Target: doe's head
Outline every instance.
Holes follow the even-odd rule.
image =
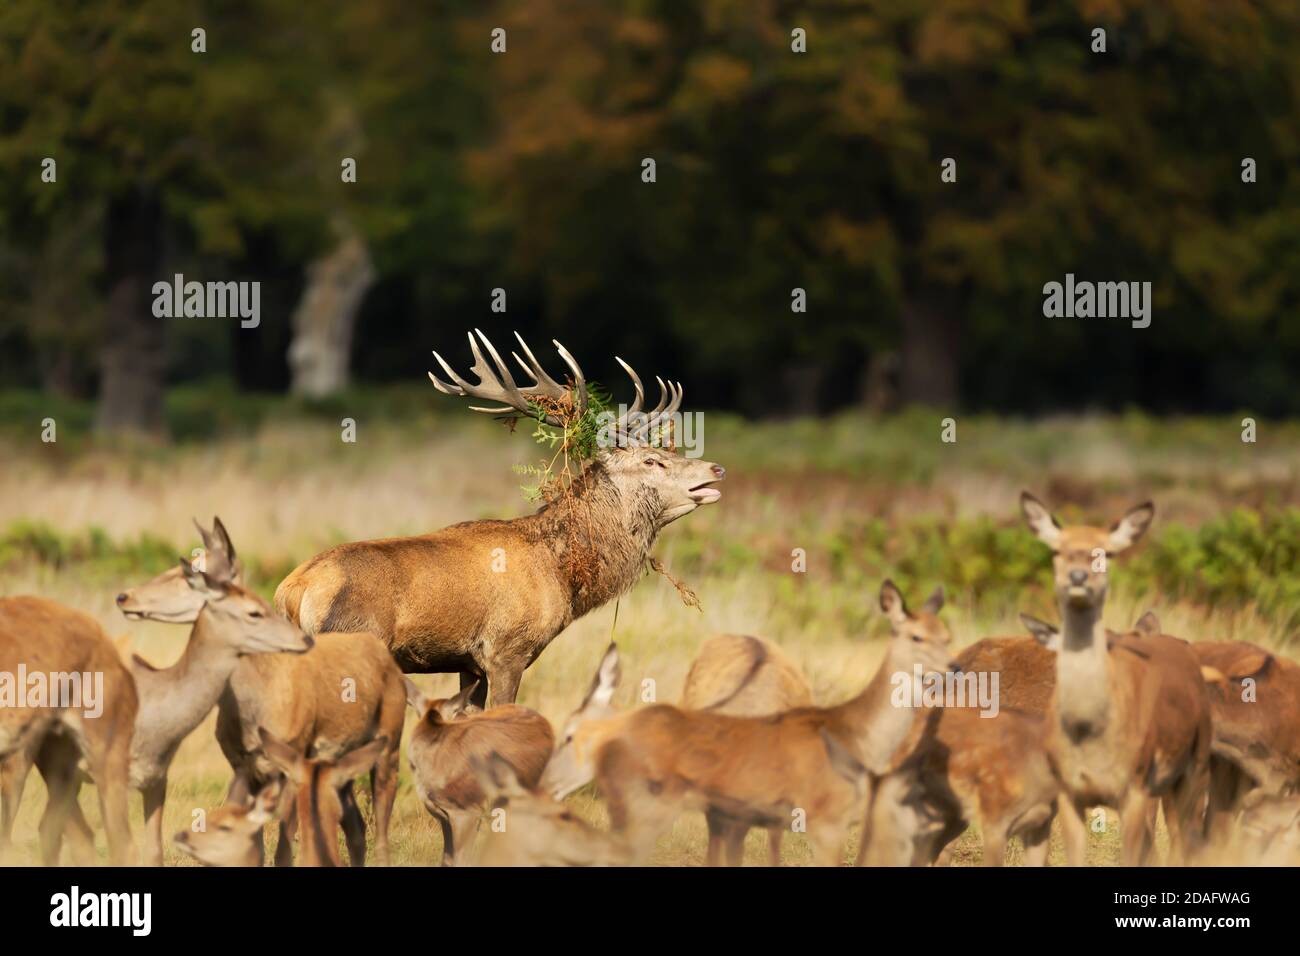
[[[1154,505],[1148,501],[1133,507],[1107,529],[1088,525],[1063,526],[1038,499],[1026,491],[1021,494],[1021,509],[1030,530],[1053,550],[1054,588],[1062,612],[1068,608],[1079,610],[1100,610],[1105,600],[1108,585],[1107,568],[1109,558],[1128,549],[1146,533],[1154,516]]]
[[[543,773],[539,787],[557,800],[562,799],[594,779],[596,753],[603,738],[602,733],[608,722],[616,716],[611,701],[621,677],[619,654],[616,644],[611,643],[598,667],[588,692],[579,708],[565,722],[554,752]]]
[[[181,567],[172,567],[145,583],[123,591],[116,596],[116,604],[128,620],[151,620],[163,623],[191,624],[197,619],[205,600],[201,593],[191,587]],[[243,585],[243,568],[237,560],[233,544],[225,527],[219,518],[214,518],[214,528],[210,531],[194,521],[204,544],[203,570],[213,580]]]

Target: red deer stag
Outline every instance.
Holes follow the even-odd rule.
[[[382,637],[404,672],[412,673],[459,672],[462,690],[485,677],[472,702],[485,707],[489,688],[493,707],[514,702],[523,672],[570,622],[628,591],[641,576],[656,535],[670,523],[721,496],[713,486],[725,476],[721,465],[685,457],[652,444],[653,436],[669,426],[681,403],[681,386],[660,382],[661,400],[651,412],[643,412],[644,387],[635,372],[619,359],[635,385],[636,399],[629,410],[601,430],[609,438],[570,488],[567,503],[546,504],[537,513],[511,520],[475,520],[425,535],[341,544],[322,553],[296,568],[277,588],[275,604],[308,633],[368,631]],[[519,342],[526,359],[511,353],[534,384],[522,388],[482,332],[469,336],[478,384],[462,379],[434,352],[452,384],[430,377],[442,393],[503,403],[473,410],[562,426],[587,409],[586,377],[567,350],[555,343],[572,374],[572,388],[559,384],[546,373],[520,337]],[[485,359],[479,341],[492,358],[495,369]]]

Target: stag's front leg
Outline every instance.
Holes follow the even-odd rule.
[[[143,799],[145,823],[145,838],[144,861],[146,866],[163,866],[162,824],[166,792],[166,777],[144,788]]]
[[[488,669],[488,682],[490,689],[490,703],[493,707],[514,703],[522,676],[522,669],[515,665],[506,666]]]
[[[0,763],[0,858],[4,855],[9,846],[13,824],[22,796],[33,759],[35,746],[30,744],[5,757]]]

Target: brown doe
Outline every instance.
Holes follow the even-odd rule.
[[[318,634],[309,653],[253,655],[242,658],[232,672],[218,702],[216,737],[235,774],[227,800],[239,805],[280,773],[261,751],[260,727],[308,756],[333,759],[383,735],[389,740],[389,748],[376,762],[371,781],[376,831],[376,857],[381,866],[388,863],[388,829],[397,786],[399,747],[405,712],[405,693],[401,674],[384,645],[371,634]],[[178,623],[194,622],[202,608],[202,596],[168,573],[123,594],[118,603],[132,618]],[[217,518],[212,535],[203,532],[209,576],[238,583],[239,565],[229,533]],[[280,836],[276,851],[276,865],[290,866],[297,821],[291,789],[283,793]],[[352,865],[364,865],[365,841],[348,844]]]
[[[1061,813],[1066,820],[1067,858],[1070,865],[1082,865],[1085,852],[1083,814],[1087,806],[1117,807],[1123,835],[1122,859],[1126,866],[1144,863],[1151,849],[1154,801],[1163,799],[1173,857],[1184,858],[1196,847],[1204,825],[1202,806],[1207,790],[1211,730],[1209,706],[1200,667],[1186,642],[1161,634],[1134,633],[1117,638],[1106,631],[1101,618],[1108,586],[1107,560],[1135,543],[1147,531],[1155,510],[1149,502],[1133,508],[1109,529],[1086,526],[1063,527],[1040,502],[1026,491],[1020,502],[1029,527],[1054,553],[1054,588],[1063,624],[1061,632],[1026,617],[1024,621],[1042,642],[1056,645],[1056,682],[1047,719],[1047,751],[1063,790]]]
[[[811,691],[800,669],[774,644],[750,635],[721,634],[711,638],[702,645],[688,672],[680,704],[683,709],[708,711],[739,716],[763,716],[813,704]],[[720,864],[723,848],[742,851],[746,829],[738,834],[731,832],[735,825],[723,818],[710,817],[707,860],[710,866]],[[773,826],[767,829],[770,865],[779,866],[785,825]],[[739,865],[739,858],[727,860],[728,865]]]
[[[407,698],[418,719],[408,743],[408,758],[420,802],[439,823],[443,834],[442,866],[468,864],[487,795],[474,765],[494,752],[510,765],[524,787],[535,787],[550,754],[555,739],[547,719],[530,709],[510,704],[475,713],[468,710],[475,686],[466,687],[453,698],[430,700],[407,678]]]
[[[78,773],[78,760],[84,758],[90,775],[98,784],[99,803],[107,837],[110,864],[123,865],[133,853],[127,801],[131,764],[131,741],[139,704],[135,683],[100,624],[87,615],[35,596],[0,597],[0,669],[15,697],[0,707],[0,756],[3,760],[2,812],[0,816],[0,853],[6,849],[31,763],[50,740],[72,755],[44,774],[50,795],[40,827],[43,860],[48,866],[57,863],[64,826],[76,803],[73,783]],[[46,674],[48,699],[43,701],[27,698],[28,682],[18,682],[20,667],[29,675]]]
[[[278,587],[275,604],[309,633],[366,631],[383,638],[402,670],[409,673],[459,672],[462,689],[482,680],[473,703],[486,707],[489,687],[493,706],[514,702],[522,674],[554,638],[574,620],[628,591],[643,574],[650,549],[663,527],[721,496],[713,486],[725,476],[722,466],[685,457],[651,443],[670,426],[682,399],[681,387],[660,382],[661,400],[650,413],[641,410],[645,390],[636,372],[619,360],[634,382],[637,398],[626,412],[601,429],[608,438],[562,499],[522,518],[465,522],[427,535],[340,544],[299,565]],[[435,353],[452,384],[429,375],[440,392],[498,403],[477,411],[561,425],[588,407],[586,380],[576,361],[556,342],[573,378],[571,388],[552,380],[520,338],[524,357],[513,355],[533,384],[521,388],[482,332],[469,335],[478,385],[461,378]],[[478,342],[493,359],[489,365]]]
[[[618,677],[617,648],[609,648],[586,700],[567,723],[559,747],[543,777],[543,787],[559,800],[593,778],[607,800],[614,832],[631,842],[636,860],[647,858],[659,834],[684,810],[697,810],[735,825],[729,832],[742,835],[749,826],[771,827],[805,819],[817,864],[837,864],[851,823],[862,819],[871,795],[870,777],[886,772],[920,713],[921,685],[952,668],[949,631],[936,614],[944,601],[938,589],[917,613],[909,612],[898,589],[887,580],[881,588],[880,603],[894,632],[879,670],[861,693],[835,708],[802,707],[767,717],[738,717],[659,704],[637,709],[611,718],[604,713]],[[848,773],[843,755],[851,757],[861,774]],[[838,747],[827,745],[826,734]]]

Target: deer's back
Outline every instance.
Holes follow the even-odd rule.
[[[255,654],[242,659],[231,679],[230,692],[222,697],[218,722],[218,735],[238,734],[240,747],[247,753],[259,752],[258,726],[309,755],[333,759],[382,734],[396,741],[401,735],[405,704],[405,692],[400,672],[383,642],[370,633],[328,633],[317,635],[314,647],[305,654]]]
[[[1030,636],[1001,636],[985,638],[964,649],[957,658],[957,662],[964,672],[985,673],[999,673],[999,698],[1001,706],[1031,713],[1045,714],[1051,702],[1056,680],[1055,655]]]
[[[476,643],[502,633],[516,636],[544,635],[548,641],[567,622],[568,606],[546,548],[528,537],[515,521],[481,521],[457,525],[429,535],[349,543],[333,547],[299,566],[276,588],[275,605],[308,633],[369,631],[384,640],[405,671],[457,670],[474,659]]]
[[[601,745],[597,758],[598,776],[631,774],[659,784],[684,787],[700,806],[717,806],[737,814],[747,811],[788,819],[787,807],[802,807],[810,814],[839,814],[856,798],[854,788],[832,769],[820,733],[823,727],[844,741],[854,736],[835,724],[834,712],[817,708],[801,708],[765,717],[740,717],[706,711],[684,711],[670,704],[646,706],[630,713]]]
[[[801,671],[780,649],[770,642],[748,635],[722,634],[711,638],[703,644],[688,673],[680,705],[686,709],[707,709],[738,716],[756,716],[775,713],[812,704],[811,692]]]
[[[136,686],[114,645],[95,619],[84,613],[42,598],[31,596],[0,597],[0,670],[15,675],[22,664],[28,673],[63,674],[103,675],[101,719],[129,737],[138,707]],[[31,722],[57,719],[58,707],[28,708],[19,700],[16,706],[0,706],[0,754],[6,754],[18,741],[19,736]],[[65,718],[75,723],[82,711],[74,707]]]

